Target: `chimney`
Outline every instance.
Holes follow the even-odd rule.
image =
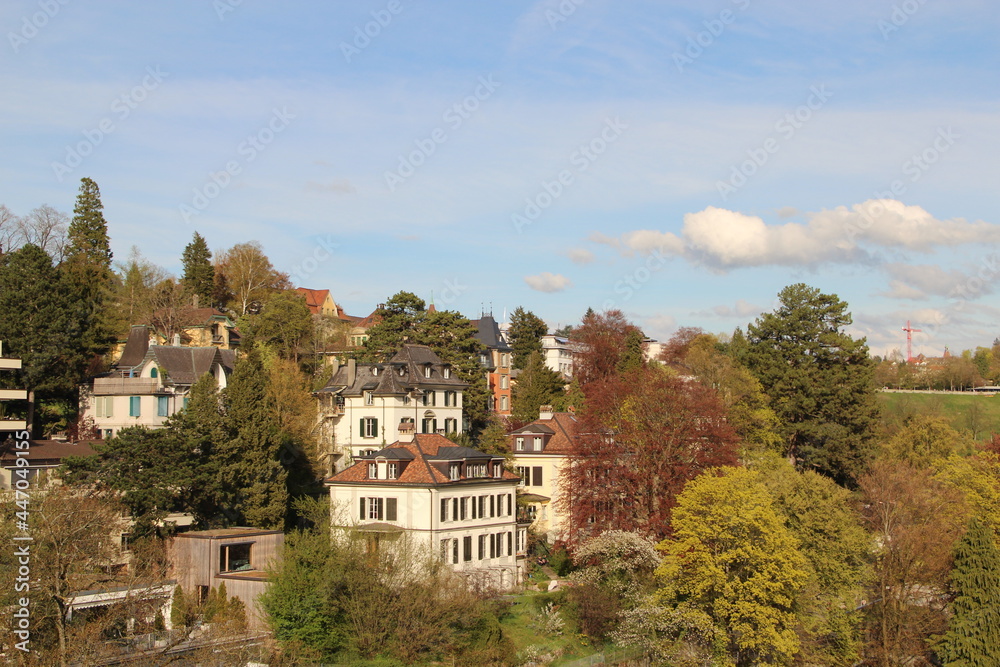
[[[199,308],[199,295],[195,294],[192,298],[192,302],[194,310]]]
[[[347,381],[346,383],[348,387],[352,387],[355,382],[356,376],[356,360],[353,358],[349,358],[347,361]]]
[[[172,345],[176,347],[180,347],[181,345],[181,335],[178,333],[174,333],[172,341]]]
[[[403,422],[398,425],[398,442],[414,442],[415,424],[412,422]]]
[[[540,407],[539,420],[549,420],[553,419],[554,414],[552,405],[544,405]]]

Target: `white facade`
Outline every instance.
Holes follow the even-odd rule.
[[[458,446],[439,435],[418,435],[410,442],[399,442],[361,460],[328,480],[334,524],[387,540],[404,534],[439,557],[456,571],[483,585],[507,590],[522,580],[522,568],[518,561],[525,551],[526,525],[518,529],[516,491],[519,479],[503,468],[503,459]]]
[[[548,368],[561,374],[564,378],[569,379],[573,377],[573,347],[571,342],[566,338],[549,334],[542,337],[541,341],[545,362]]]

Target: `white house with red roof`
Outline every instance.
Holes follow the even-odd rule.
[[[507,590],[522,580],[526,533],[524,526],[519,530],[516,521],[516,494],[519,478],[504,468],[504,458],[458,445],[439,434],[407,434],[404,429],[399,440],[379,450],[358,458],[356,463],[324,481],[329,490],[334,524],[368,535],[371,548],[378,548],[381,541],[410,536],[416,544],[424,544],[459,573],[480,584]]]
[[[547,536],[550,541],[566,538],[565,532],[568,522],[561,502],[564,471],[569,463],[578,431],[578,423],[573,413],[565,412],[554,412],[543,406],[540,418],[508,434],[509,445],[514,455],[514,464],[521,480],[519,487],[520,500],[536,533]]]

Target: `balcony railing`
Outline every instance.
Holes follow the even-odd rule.
[[[145,378],[110,377],[106,378],[94,378],[93,395],[132,395],[151,394],[165,391],[160,387],[157,379]]]

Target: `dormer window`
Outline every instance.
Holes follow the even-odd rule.
[[[150,378],[154,378],[154,379],[158,377],[158,368],[154,367],[150,369]]]
[[[374,461],[368,464],[368,479],[378,479],[377,469],[377,465]]]
[[[365,405],[374,405],[374,397],[373,392],[369,391],[364,391],[364,397]]]
[[[461,464],[459,463],[452,463],[449,467],[449,476],[450,480],[455,481],[460,480]]]
[[[377,367],[372,367],[371,371],[373,376],[378,376],[379,370],[379,368]]]
[[[430,365],[426,365],[424,368],[424,377],[426,378],[430,378],[432,370]]]
[[[493,462],[493,468],[494,478],[501,478],[503,473],[503,460],[497,460]]]
[[[443,377],[448,380],[451,376],[451,371],[450,367],[446,366],[443,369]]]
[[[534,451],[543,451],[543,438],[537,435],[534,439]]]
[[[522,437],[517,437],[516,440],[516,450],[519,451],[523,451],[524,449],[524,438]]]
[[[397,479],[398,475],[398,463],[394,462],[387,463],[387,479]]]
[[[475,464],[467,465],[467,477],[476,477],[478,478],[487,477],[487,465],[484,463],[480,464]]]

